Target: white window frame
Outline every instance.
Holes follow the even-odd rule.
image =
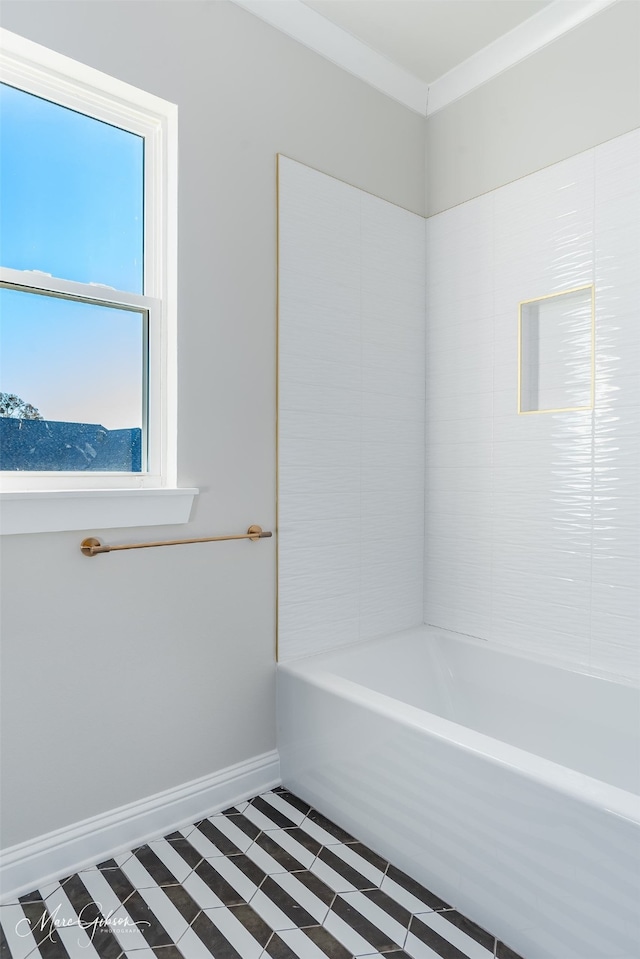
[[[0,280],[14,287],[74,297],[99,304],[127,306],[149,313],[148,362],[148,469],[142,473],[60,471],[4,471],[0,473],[0,532],[13,533],[187,522],[196,489],[177,489],[177,106],[10,32],[0,28],[0,81],[145,138],[144,203],[144,295],[49,276],[36,270],[17,270],[0,267]],[[90,369],[85,388],[90,389]]]

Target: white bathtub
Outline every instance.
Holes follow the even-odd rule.
[[[640,690],[519,657],[485,643],[429,627],[422,627],[381,639],[278,666],[278,728],[283,783],[528,959],[639,959],[640,943]]]

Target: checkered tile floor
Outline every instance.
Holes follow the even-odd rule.
[[[521,959],[502,943],[281,787],[151,843],[51,884],[0,907],[0,956],[4,959],[121,959],[303,959],[352,959],[358,957],[401,959]]]

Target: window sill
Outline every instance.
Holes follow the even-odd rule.
[[[141,489],[72,490],[9,492],[0,492],[0,533],[4,535],[75,530],[89,530],[113,528],[181,524],[188,522],[194,498],[198,493],[198,488],[171,488]]]

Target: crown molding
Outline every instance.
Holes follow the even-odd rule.
[[[367,83],[421,115],[426,115],[428,85],[355,37],[298,0],[232,0],[238,5]]]
[[[430,116],[527,58],[599,12],[617,2],[617,0],[556,0],[547,7],[482,49],[429,85],[428,102],[426,115]]]
[[[557,0],[469,58],[429,85],[371,48],[366,44],[298,0],[231,0],[236,4],[422,116],[432,115],[536,52],[618,0]]]

